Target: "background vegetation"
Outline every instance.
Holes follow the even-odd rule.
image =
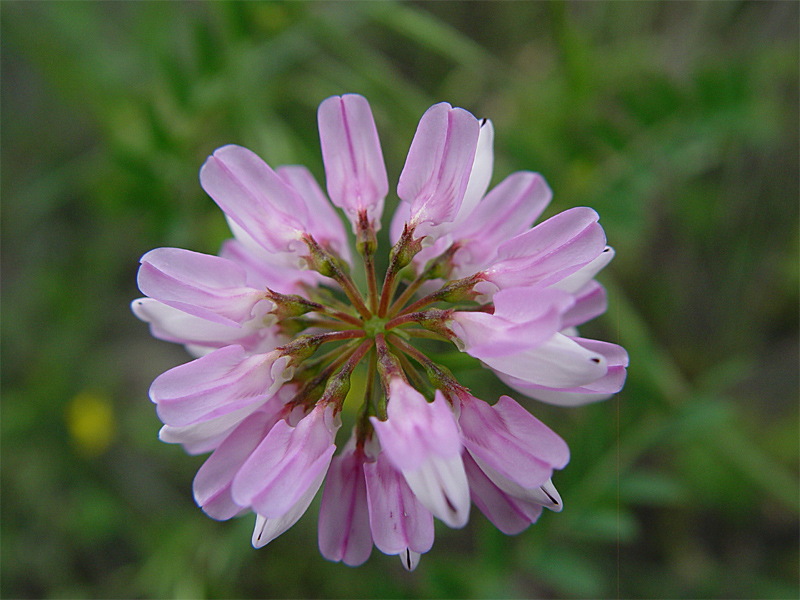
[[[794,2],[429,3],[23,2],[2,2],[2,587],[2,597],[150,598],[363,597],[487,597],[798,598],[798,3]],[[476,510],[466,530],[437,529],[437,542],[412,575],[378,552],[359,570],[326,562],[316,550],[316,503],[298,525],[261,551],[250,548],[251,518],[219,523],[206,518],[191,500],[191,479],[202,461],[156,439],[159,423],[146,392],[155,375],[188,359],[182,349],[153,339],[129,311],[139,256],[153,247],[176,246],[213,253],[228,234],[221,213],[198,185],[198,168],[215,147],[232,142],[250,147],[271,164],[305,163],[323,180],[314,110],[324,97],[349,92],[363,93],[374,108],[391,179],[396,182],[417,121],[429,104],[444,100],[493,119],[497,133],[495,183],[514,169],[541,171],[556,193],[548,215],[579,204],[596,207],[618,256],[601,278],[610,291],[610,313],[584,332],[624,344],[632,357],[627,386],[617,399],[584,408],[556,409],[530,402],[529,408],[570,442],[573,462],[555,479],[567,506],[514,538],[501,535]],[[476,393],[492,401],[504,390],[487,371],[450,359]]]

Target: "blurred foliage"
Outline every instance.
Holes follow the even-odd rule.
[[[2,15],[2,587],[2,597],[287,597],[549,597],[798,598],[798,6],[797,2],[567,3],[499,2],[241,2],[2,2]],[[191,479],[203,459],[157,441],[159,424],[146,392],[155,375],[187,359],[182,349],[154,340],[129,312],[139,256],[155,246],[176,246],[214,253],[227,233],[222,215],[198,185],[197,172],[208,153],[227,142],[249,146],[271,164],[304,163],[323,179],[314,111],[322,98],[348,92],[363,93],[374,108],[391,181],[398,176],[418,119],[429,105],[442,99],[493,119],[497,133],[495,183],[514,169],[541,171],[556,193],[548,214],[581,204],[597,209],[618,256],[602,278],[609,289],[610,313],[583,333],[622,343],[633,360],[626,389],[614,401],[568,410],[529,403],[531,410],[569,441],[573,462],[555,478],[567,506],[514,538],[499,534],[476,509],[466,530],[438,528],[435,546],[412,575],[378,552],[359,570],[327,562],[317,554],[315,507],[293,529],[259,552],[249,547],[251,518],[218,523],[206,518],[191,500]],[[457,354],[445,359],[477,395],[493,402],[504,389],[485,371]]]

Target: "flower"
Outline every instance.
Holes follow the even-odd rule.
[[[151,385],[150,396],[164,425],[159,435],[164,442],[182,444],[189,454],[210,453],[192,484],[196,503],[212,518],[224,520],[249,511],[256,515],[252,544],[259,548],[287,530],[303,515],[325,480],[319,519],[319,549],[325,558],[354,566],[369,559],[373,545],[412,570],[434,543],[434,517],[455,528],[467,524],[471,501],[503,532],[516,535],[540,517],[543,507],[560,512],[563,503],[551,479],[570,460],[567,443],[506,394],[493,405],[475,397],[441,365],[421,351],[415,342],[426,337],[450,342],[495,372],[506,385],[523,395],[553,404],[576,405],[605,399],[623,388],[628,357],[618,345],[579,337],[575,328],[606,311],[605,289],[594,278],[613,256],[594,210],[573,208],[533,226],[553,196],[539,173],[514,172],[488,193],[493,163],[493,125],[445,102],[433,106],[422,116],[396,189],[401,202],[391,222],[389,265],[380,286],[374,261],[388,183],[377,129],[367,100],[355,94],[325,99],[319,107],[318,120],[329,201],[309,171],[300,165],[271,168],[251,151],[233,144],[217,149],[200,169],[200,184],[224,212],[233,234],[215,257],[175,248],[158,248],[142,256],[137,283],[146,297],[133,301],[132,309],[158,339],[183,344],[195,359],[162,373]],[[336,439],[354,368],[366,362],[366,383],[348,443],[336,455]],[[333,206],[342,210],[354,233],[366,283],[361,290],[349,273],[356,268],[345,229]]]

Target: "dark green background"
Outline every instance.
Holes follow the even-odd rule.
[[[798,583],[798,2],[564,3],[500,2],[375,3],[3,2],[2,6],[2,597],[214,597],[487,597],[797,598]],[[214,253],[227,234],[222,214],[199,187],[197,171],[207,155],[223,143],[245,144],[273,165],[302,162],[323,178],[314,111],[324,97],[349,92],[364,94],[375,112],[391,181],[395,183],[418,119],[429,105],[443,100],[494,120],[497,156],[494,183],[516,169],[541,171],[556,194],[547,215],[581,204],[596,208],[618,257],[600,278],[609,288],[610,312],[582,332],[623,344],[632,356],[628,382],[618,399],[572,410],[525,404],[571,444],[572,463],[555,478],[567,506],[516,537],[504,537],[475,510],[466,530],[437,527],[437,542],[412,575],[378,552],[358,570],[323,560],[316,547],[317,502],[295,527],[261,551],[250,548],[251,517],[218,524],[203,515],[191,498],[191,479],[203,459],[157,441],[158,422],[146,391],[155,375],[188,359],[182,349],[150,338],[146,326],[130,315],[138,258],[151,247],[176,246]],[[461,356],[446,358],[475,393],[493,402],[504,390],[491,375]]]

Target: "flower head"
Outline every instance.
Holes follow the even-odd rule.
[[[492,173],[494,126],[444,102],[423,114],[396,189],[401,202],[392,220],[389,265],[380,286],[374,260],[388,182],[378,135],[369,104],[359,95],[328,98],[320,105],[318,119],[329,201],[309,170],[299,166],[270,167],[249,150],[232,144],[215,150],[200,170],[201,185],[226,214],[233,236],[214,257],[176,248],[159,248],[143,255],[137,281],[146,297],[134,301],[131,308],[159,339],[183,344],[195,359],[160,375],[149,391],[164,424],[159,437],[192,453],[211,453],[194,480],[194,500],[211,517],[224,520],[249,511],[256,515],[252,544],[260,548],[292,526],[305,512],[325,480],[319,523],[319,548],[325,558],[357,566],[368,559],[373,545],[383,553],[397,555],[410,571],[434,543],[434,517],[455,528],[468,522],[471,500],[503,533],[516,534],[538,519],[544,507],[560,512],[563,503],[551,480],[555,471],[566,467],[570,454],[565,442],[508,395],[491,405],[473,396],[445,368],[420,350],[416,342],[427,337],[450,342],[495,372],[506,385],[524,395],[554,404],[573,405],[601,400],[622,389],[628,354],[614,344],[579,337],[575,328],[606,310],[605,290],[594,278],[613,256],[594,210],[576,207],[533,226],[553,196],[540,174],[515,172],[487,193]],[[367,367],[367,384],[349,441],[336,456],[336,438],[353,371],[362,361]],[[344,226],[333,206],[341,208],[353,229],[366,283],[359,289],[349,272],[355,267]]]

